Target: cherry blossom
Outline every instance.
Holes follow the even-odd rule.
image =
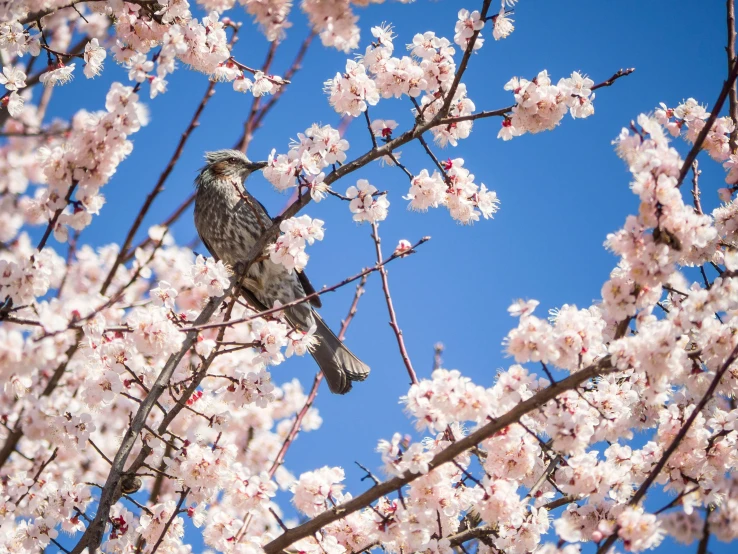
[[[386,219],[388,213],[389,201],[384,194],[374,195],[379,192],[376,187],[372,185],[365,179],[360,179],[355,186],[348,187],[346,195],[350,200],[349,210],[353,213],[353,220],[361,223],[365,221],[372,223]]]
[[[358,223],[386,221],[391,197],[402,196],[412,211],[445,207],[454,221],[465,225],[494,217],[500,205],[486,160],[438,154],[440,148],[464,148],[464,140],[501,115],[500,139],[557,128],[567,113],[576,119],[594,115],[594,97],[629,71],[602,82],[579,71],[554,83],[547,71],[506,82],[515,105],[495,111],[471,72],[488,69],[484,40],[509,38],[525,13],[510,18],[514,0],[468,6],[430,31],[419,26],[403,37],[387,22],[360,33],[359,15],[370,0],[306,0],[299,3],[279,0],[161,0],[157,3],[110,0],[63,7],[61,2],[10,2],[0,7],[2,143],[0,152],[0,348],[0,551],[24,554],[69,545],[77,551],[178,553],[193,550],[189,533],[199,533],[207,548],[228,554],[292,551],[320,554],[362,552],[380,545],[389,553],[447,554],[474,539],[477,552],[576,554],[596,544],[636,552],[657,548],[668,536],[682,543],[738,540],[738,411],[735,407],[738,297],[738,160],[735,153],[735,123],[726,112],[693,98],[627,119],[613,144],[631,176],[622,183],[634,194],[631,210],[603,241],[615,260],[594,301],[542,311],[537,300],[515,300],[508,310],[513,319],[501,347],[510,362],[477,382],[443,362],[437,346],[433,371],[411,366],[414,349],[406,348],[385,272],[381,283],[402,358],[400,375],[412,383],[400,401],[409,420],[382,428],[375,453],[368,456],[366,478],[386,481],[382,488],[364,487],[341,467],[299,468],[289,449],[323,424],[321,375],[305,390],[287,366],[317,345],[316,327],[295,329],[278,302],[262,312],[234,292],[234,267],[193,252],[174,236],[177,216],[149,227],[148,207],[133,216],[126,243],[90,241],[88,226],[112,209],[105,199],[112,178],[136,146],[132,137],[158,115],[162,95],[179,94],[177,71],[188,71],[210,85],[250,94],[256,100],[241,145],[243,152],[284,90],[306,95],[297,57],[285,79],[234,46],[252,19],[273,55],[307,21],[306,50],[313,34],[341,57],[318,70],[328,101],[323,108],[346,119],[291,130],[292,141],[271,151],[262,175],[279,191],[295,189],[285,213],[251,261],[301,272],[308,261],[306,247],[323,238],[343,201]],[[109,56],[123,68],[123,82],[99,82],[103,95],[83,95],[61,116],[48,91],[32,91],[37,82],[48,87],[69,83],[79,58],[86,78],[108,79],[101,69]],[[695,145],[701,163],[721,163],[727,185],[717,191],[722,204],[704,210],[686,184],[683,152]],[[340,332],[341,338],[358,309],[368,274],[411,259],[424,241],[399,240],[384,261],[376,234],[377,261],[333,288],[358,281],[359,287]],[[208,100],[205,95],[168,170],[174,167]],[[327,222],[299,212],[315,200]],[[165,184],[167,172],[148,196],[147,207]],[[287,500],[308,522],[291,520]],[[662,507],[654,490],[672,495]],[[475,229],[464,229],[464,240],[476,240]],[[350,121],[352,149],[343,135]]]

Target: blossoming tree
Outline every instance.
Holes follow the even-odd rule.
[[[547,72],[509,79],[510,107],[478,110],[463,81],[490,44],[513,34],[515,0],[470,2],[444,35],[418,29],[414,36],[397,37],[389,24],[372,28],[370,37],[360,36],[356,7],[382,0],[251,0],[197,0],[20,0],[0,4],[0,106],[0,381],[0,552],[187,553],[196,532],[212,552],[357,554],[379,547],[392,553],[449,552],[573,554],[589,546],[601,554],[619,548],[635,552],[657,547],[666,535],[705,552],[711,537],[727,543],[738,538],[738,406],[738,153],[734,2],[727,1],[728,69],[724,86],[708,109],[693,98],[640,116],[616,138],[616,149],[631,173],[638,209],[606,241],[619,258],[596,303],[584,309],[565,304],[549,320],[536,315],[537,301],[515,302],[508,311],[518,320],[504,342],[514,362],[486,389],[456,371],[437,366],[429,378],[417,378],[394,307],[386,267],[414,254],[427,238],[382,252],[379,230],[388,215],[391,195],[362,176],[362,169],[375,161],[407,178],[407,189],[392,197],[415,210],[444,209],[461,225],[491,218],[499,208],[498,196],[477,179],[463,155],[464,142],[480,119],[497,118],[501,140],[555,129],[568,114],[575,119],[593,117],[595,93],[633,72],[624,68],[597,81],[575,71],[555,81]],[[349,494],[341,467],[323,467],[294,476],[283,466],[297,434],[321,425],[314,403],[323,376],[318,372],[307,394],[296,381],[274,385],[269,368],[306,353],[316,339],[289,326],[279,304],[257,312],[235,293],[239,273],[262,257],[301,272],[308,262],[307,246],[324,237],[323,221],[300,213],[309,203],[324,201],[371,229],[377,259],[372,266],[314,294],[354,285],[357,291],[339,333],[342,339],[357,309],[367,276],[378,272],[409,389],[402,400],[420,434],[416,439],[396,433],[376,445],[387,479]],[[192,205],[192,195],[138,245],[134,240],[196,127],[217,83],[251,96],[251,108],[237,147],[244,151],[285,89],[300,86],[295,74],[313,38],[350,56],[339,71],[325,74],[326,101],[339,115],[366,129],[366,144],[350,146],[339,128],[318,124],[294,131],[295,141],[272,151],[263,175],[277,190],[293,192],[290,204],[270,225],[241,268],[231,268],[174,243],[168,228]],[[130,138],[149,122],[147,100],[169,92],[167,80],[174,71],[198,72],[209,84],[166,167],[152,189],[140,191],[142,204],[123,242],[96,249],[86,245],[84,231],[104,208],[104,187],[134,147]],[[110,82],[102,111],[79,110],[70,120],[50,119],[53,90],[72,79],[105,78],[104,65],[113,63],[127,69],[127,82]],[[306,15],[312,31],[284,76],[270,73],[272,59],[298,8]],[[698,155],[703,151],[726,170],[721,206],[706,214],[700,203]],[[252,18],[270,47],[263,66],[232,54],[243,20]],[[382,117],[382,99],[403,99],[414,120],[408,129]],[[425,167],[407,167],[397,149],[417,142],[427,155]],[[288,525],[275,495],[287,490],[303,520]],[[654,488],[674,492],[672,502],[647,512],[643,500]],[[682,139],[691,147],[684,160],[671,144]],[[647,432],[646,444],[634,441],[635,430]],[[437,155],[442,147],[454,149],[446,162]],[[568,375],[556,381],[552,369]]]

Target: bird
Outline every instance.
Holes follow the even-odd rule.
[[[201,241],[213,257],[234,268],[245,262],[253,247],[273,221],[265,208],[246,188],[246,181],[251,174],[266,167],[268,162],[252,162],[243,152],[236,150],[219,150],[205,153],[206,163],[195,179],[196,193],[195,197],[194,222]],[[314,309],[322,306],[318,295],[307,301],[284,309],[287,322],[296,329],[307,332],[315,325],[314,337],[319,340],[309,351],[321,370],[332,393],[344,394],[351,390],[353,381],[364,381],[371,369],[356,357],[336,336]],[[276,301],[285,304],[314,293],[314,289],[304,272],[288,269],[264,256],[253,263],[240,283],[242,296],[256,309],[262,311],[272,307]]]

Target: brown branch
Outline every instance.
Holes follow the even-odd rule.
[[[469,62],[471,56],[474,50],[474,46],[481,30],[476,30],[469,39],[461,61],[456,72],[454,79],[447,93],[442,107],[435,118],[442,119],[447,115],[454,96]],[[480,14],[480,20],[485,21],[491,4],[491,0],[484,0]]]
[[[698,545],[697,554],[707,554],[707,549],[709,541],[710,535],[709,516],[710,518],[711,511],[708,506],[703,525],[702,537]]]
[[[53,229],[61,214],[69,204],[73,193],[78,183],[77,181],[73,181],[65,197],[65,206],[56,210],[51,218],[41,239],[36,248],[37,251],[41,251],[44,247]]]
[[[154,200],[163,189],[165,183],[178,161],[183,151],[185,145],[194,129],[199,126],[199,119],[206,105],[215,92],[215,81],[210,81],[205,93],[197,107],[188,126],[181,136],[178,144],[170,159],[168,164],[160,176],[154,187],[148,195],[127,235],[125,240],[101,288],[101,294],[105,295],[107,289],[111,283],[118,268],[125,258],[135,235],[142,223]]]
[[[636,505],[642,500],[651,486],[663,469],[671,456],[679,446],[694,422],[714,394],[721,379],[738,357],[738,346],[736,346],[723,364],[718,370],[708,388],[669,446],[629,502],[631,506]],[[618,537],[619,526],[614,531],[597,551],[597,554],[606,554]]]
[[[503,117],[512,112],[514,106],[509,106],[498,110],[484,111],[465,116],[453,117],[446,117],[441,120],[439,124],[446,125],[467,121],[491,117]],[[621,69],[608,79],[591,87],[592,91],[613,85],[619,79],[629,75],[635,71],[635,68],[630,68],[626,69]]]
[[[534,497],[540,488],[553,472],[561,460],[561,456],[557,453],[551,460],[547,467],[533,486],[532,486],[527,495],[527,497]]]
[[[261,70],[256,69],[239,62],[232,56],[227,60],[243,71],[245,71],[255,75],[255,74]],[[265,78],[272,83],[280,87],[287,84],[290,84],[290,81],[277,76],[269,75],[265,73],[264,78]]]
[[[369,111],[368,106],[367,108],[364,112],[365,118],[367,124],[367,128],[370,136],[373,147],[373,148],[377,148],[378,145],[373,131],[371,127],[371,120],[369,115]]]
[[[251,108],[246,122],[244,126],[244,133],[238,143],[237,149],[245,152],[249,143],[246,141],[246,137],[251,135],[253,122],[262,100],[263,96],[254,96],[252,100]],[[267,73],[270,67],[277,49],[279,42],[275,40],[276,41],[272,41],[265,60],[262,66],[262,72]]]
[[[735,87],[736,76],[738,78],[738,59],[732,66],[732,67],[726,80],[708,118],[688,154],[681,168],[679,176],[676,184],[677,188],[681,185],[704,143],[709,132],[717,119],[731,88]]]
[[[156,552],[162,543],[170,527],[174,520],[178,516],[190,489],[185,487],[180,494],[180,498],[177,505],[172,514],[166,523],[159,538],[150,552],[152,554]]]
[[[593,85],[590,90],[594,91],[604,87],[608,87],[614,84],[619,78],[632,74],[635,70],[635,68],[629,68],[625,69],[621,69],[608,79],[600,83]]]
[[[452,443],[436,455],[429,463],[430,471],[450,462],[466,451],[514,423],[527,414],[539,408],[565,391],[575,388],[592,377],[618,371],[612,366],[609,355],[592,365],[538,392],[526,400],[520,403],[499,418],[488,423],[462,439]],[[264,549],[267,554],[277,554],[300,539],[310,536],[325,526],[368,506],[373,502],[415,480],[423,475],[406,471],[403,475],[384,482],[347,502],[329,509],[304,523],[288,531],[265,545]]]
[[[477,539],[491,535],[495,533],[494,529],[486,525],[471,528],[447,537],[450,542],[450,546],[459,546],[462,544],[471,540]]]
[[[41,465],[37,472],[32,479],[32,484],[28,486],[25,492],[14,503],[17,507],[21,503],[24,498],[29,494],[32,487],[37,484],[41,474],[46,468],[57,456],[58,451],[59,447],[56,447],[53,451],[49,458]]]
[[[386,302],[390,319],[390,324],[395,334],[400,352],[408,374],[409,375],[411,384],[417,384],[418,380],[404,342],[403,333],[399,326],[393,304],[390,292],[386,269],[382,263],[381,239],[378,233],[378,224],[372,221],[372,234],[375,245],[377,260]]]
[[[727,16],[727,44],[726,48],[728,67],[728,73],[730,73],[731,69],[736,62],[736,39],[735,16],[735,0],[726,0]],[[730,134],[730,152],[735,154],[738,147],[738,94],[735,81],[730,86],[729,97],[729,114],[733,121],[736,127]]]
[[[698,161],[695,159],[692,165],[693,175],[692,183],[693,185],[692,190],[692,194],[694,202],[694,208],[696,213],[702,215],[703,211],[701,205],[700,198],[701,194],[699,188],[699,176],[701,175],[701,171],[698,167]]]
[[[160,226],[168,228],[183,215],[194,201],[196,196],[196,192],[192,192],[183,202],[171,215],[160,224]],[[139,248],[144,248],[152,243],[153,241],[149,236],[130,250],[125,256],[122,263],[126,263],[132,259]]]
[[[580,498],[570,495],[566,495],[550,502],[542,506],[544,508],[549,511],[553,510],[562,506],[573,503],[579,500]]]

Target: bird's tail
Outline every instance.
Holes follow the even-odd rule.
[[[338,394],[345,394],[352,388],[352,381],[363,381],[369,374],[370,368],[356,357],[335,335],[314,310],[313,314],[317,328],[314,334],[320,341],[310,352],[323,374],[331,392]]]

